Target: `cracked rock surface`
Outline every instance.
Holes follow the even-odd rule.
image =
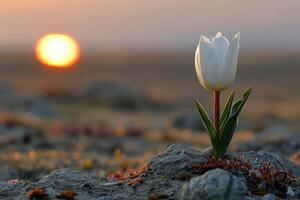
[[[33,189],[40,188],[46,195],[42,197],[34,197],[37,199],[63,199],[60,194],[67,189],[75,193],[73,199],[80,200],[117,200],[128,199],[137,200],[148,199],[152,200],[161,199],[183,199],[192,200],[201,199],[205,200],[248,199],[267,199],[271,196],[281,199],[270,191],[259,194],[254,194],[250,191],[245,177],[232,173],[232,171],[218,168],[208,170],[202,173],[194,171],[191,163],[196,163],[200,166],[208,161],[210,154],[210,150],[199,150],[181,145],[171,145],[165,152],[152,158],[148,163],[148,170],[140,174],[132,180],[108,180],[105,178],[100,178],[88,177],[69,169],[63,169],[54,171],[36,182],[30,182],[22,180],[14,182],[0,182],[0,199],[12,199],[21,200],[29,199],[29,194]],[[249,160],[253,166],[257,165],[261,162],[266,161],[283,170],[292,171],[296,177],[300,175],[300,167],[292,163],[283,157],[274,153],[264,152],[228,153],[229,157],[242,156]],[[300,185],[295,184],[288,187],[284,194],[290,199],[299,199]],[[130,184],[130,181],[135,181],[135,184]]]

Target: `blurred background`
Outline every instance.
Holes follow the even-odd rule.
[[[128,0],[120,1],[98,0],[42,0],[11,0],[2,3],[0,9],[0,117],[1,121],[0,134],[0,160],[13,168],[12,176],[6,177],[11,167],[2,169],[2,179],[17,177],[36,179],[42,174],[57,168],[74,166],[100,176],[112,170],[109,166],[121,165],[125,168],[132,167],[131,163],[143,162],[150,156],[174,142],[187,143],[199,147],[209,146],[209,142],[193,104],[193,98],[197,96],[210,112],[212,105],[212,94],[204,90],[199,84],[194,69],[194,53],[200,35],[213,36],[220,30],[230,40],[239,30],[241,34],[240,54],[236,82],[233,88],[240,94],[252,84],[253,92],[242,114],[236,140],[251,140],[258,132],[271,127],[280,126],[292,131],[299,131],[300,108],[299,95],[300,28],[298,25],[300,4],[298,0],[275,1],[271,0],[260,1],[256,0],[248,1],[229,0],[225,1],[193,0],[182,1],[178,0]],[[50,33],[61,33],[73,37],[80,49],[80,59],[68,67],[59,68],[43,64],[37,59],[36,46],[40,38]],[[40,169],[40,173],[32,175],[32,170]],[[139,158],[133,156],[143,156],[144,160]],[[31,165],[37,161],[40,165]],[[229,91],[224,93],[223,102],[225,97]],[[109,162],[113,156],[114,163]]]

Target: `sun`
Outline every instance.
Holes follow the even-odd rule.
[[[39,39],[36,45],[35,50],[36,56],[39,61],[43,64],[47,66],[61,68],[65,68],[73,66],[79,59],[80,55],[80,49],[79,45],[74,38],[69,35],[63,34],[48,34]]]

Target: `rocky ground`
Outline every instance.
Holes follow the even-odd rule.
[[[254,151],[242,153],[228,153],[225,158],[218,160],[211,158],[209,149],[203,150],[199,150],[181,145],[171,145],[167,150],[151,159],[145,166],[134,171],[122,174],[115,174],[108,179],[104,178],[98,179],[85,176],[76,171],[68,169],[62,169],[56,170],[36,182],[31,182],[20,180],[5,182],[1,182],[0,186],[1,190],[0,197],[4,199],[96,199],[98,200],[137,199],[185,199],[194,200],[201,199],[205,200],[222,199],[234,200],[247,199],[300,199],[300,180],[297,178],[300,174],[300,168],[283,157],[277,154],[264,151]]]
[[[0,199],[93,199],[97,200],[124,199],[227,199],[264,199],[300,199],[300,135],[297,131],[291,130],[284,120],[272,115],[260,120],[266,123],[257,123],[246,116],[241,122],[230,147],[230,151],[223,159],[215,160],[210,155],[210,143],[198,116],[192,109],[178,109],[178,104],[158,101],[144,94],[137,93],[125,86],[108,82],[99,82],[76,94],[56,91],[46,91],[41,94],[24,94],[3,86],[0,90]]]

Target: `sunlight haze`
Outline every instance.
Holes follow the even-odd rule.
[[[242,45],[246,48],[269,48],[280,47],[296,49],[300,47],[299,27],[300,11],[300,1],[294,0],[279,1],[269,0],[262,1],[258,0],[249,1],[229,0],[225,1],[191,0],[184,1],[180,0],[124,0],[120,1],[102,0],[45,0],[41,1],[33,0],[13,0],[1,2],[0,10],[0,22],[1,26],[0,39],[0,49],[32,48],[37,38],[47,33],[56,32],[67,33],[75,36],[85,49],[98,49],[102,50],[119,49],[185,49],[194,48],[201,34],[210,35],[218,31],[223,31],[230,39],[236,31],[241,31]]]

